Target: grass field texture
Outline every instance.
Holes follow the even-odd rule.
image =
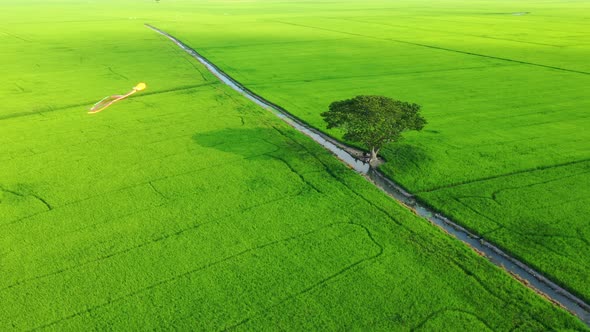
[[[183,2],[190,10],[156,24],[192,46],[249,88],[283,107],[317,128],[326,130],[320,115],[331,102],[362,94],[380,94],[421,104],[429,123],[422,133],[410,133],[405,141],[388,146],[382,153],[388,162],[381,169],[424,201],[499,245],[586,299],[590,301],[590,219],[590,144],[589,118],[590,98],[590,24],[587,17],[590,7],[587,1],[550,2],[546,1],[363,1],[286,3],[282,2],[219,3],[198,6]],[[340,137],[341,133],[329,130],[330,135]]]
[[[326,329],[509,330],[586,329],[581,322],[528,289],[446,234],[408,212],[310,140],[229,89],[166,39],[143,27],[143,19],[161,20],[186,13],[182,6],[168,11],[151,2],[105,1],[95,3],[21,1],[0,5],[1,76],[0,93],[0,247],[0,330],[49,330],[220,329],[234,326],[246,330],[286,329],[291,330]],[[85,114],[87,109],[106,94],[124,93],[141,80],[148,84],[148,89],[96,115]]]

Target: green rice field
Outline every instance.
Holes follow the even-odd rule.
[[[0,331],[169,330],[363,330],[494,331],[589,330],[579,319],[545,299],[455,239],[407,210],[308,138],[226,86],[170,41],[143,26],[146,22],[170,32],[204,54],[243,83],[321,129],[320,114],[330,101],[361,93],[381,93],[421,103],[429,123],[425,131],[387,148],[383,170],[423,199],[520,256],[586,297],[588,264],[584,258],[590,235],[584,225],[588,194],[584,112],[587,77],[583,33],[575,29],[577,16],[583,25],[584,2],[567,4],[568,11],[555,4],[530,3],[524,10],[494,3],[494,10],[552,12],[551,19],[497,15],[468,19],[493,3],[436,5],[425,2],[285,2],[131,1],[20,0],[0,2],[0,238]],[[507,41],[483,40],[470,50],[467,36],[456,37],[435,25],[453,19],[464,25],[497,24],[508,30],[505,20],[530,19],[549,27],[568,15],[572,33],[555,27],[555,34],[529,38],[537,43],[562,43],[571,61],[547,51],[528,55],[500,48],[498,57],[512,56],[578,71],[565,71],[386,41],[400,30],[407,32],[398,38],[453,47],[462,39],[470,52],[486,52]],[[95,115],[86,110],[106,95],[128,92],[137,82],[146,82],[147,89]],[[412,30],[411,23],[428,16],[439,17],[439,23]],[[475,36],[483,32],[454,26]],[[408,28],[385,26],[393,21]]]
[[[283,2],[209,4],[193,14],[189,12],[157,25],[192,46],[246,86],[319,129],[326,130],[320,115],[331,102],[362,94],[384,95],[421,104],[429,123],[422,133],[410,133],[405,141],[386,147],[383,156],[388,162],[380,168],[423,201],[498,245],[584,298],[590,300],[590,133],[590,60],[590,3],[586,1],[551,2],[545,1],[347,1],[335,6],[333,2],[306,2],[289,5]],[[331,136],[340,137],[341,133],[330,130]]]

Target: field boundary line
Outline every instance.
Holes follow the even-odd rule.
[[[195,50],[175,37],[145,22],[145,26],[173,42],[201,63],[220,80],[242,95],[263,108],[271,112],[298,131],[311,138],[335,155],[350,167],[363,174],[365,178],[409,210],[440,228],[448,234],[462,242],[497,266],[501,268],[517,281],[539,294],[547,300],[564,309],[581,319],[586,325],[590,326],[590,305],[577,296],[565,289],[542,274],[501,249],[492,243],[461,226],[443,215],[420,204],[413,195],[407,192],[396,183],[381,172],[354,158],[354,153],[360,151],[342,143],[310,126],[281,107],[267,100],[244,86]]]
[[[474,183],[492,180],[500,178],[523,174],[538,171],[548,170],[550,169],[569,166],[581,163],[590,162],[590,158],[589,158],[567,162],[544,166],[530,168],[508,173],[496,175],[470,180],[462,181],[443,186],[439,186],[417,191],[414,192],[417,194],[424,193],[428,193],[432,192]]]
[[[423,28],[412,26],[374,22],[360,20],[356,20],[351,18],[336,18],[324,17],[327,19],[355,22],[359,23],[386,26],[394,28],[401,28],[405,29],[426,31],[458,36],[466,36],[470,37],[488,39],[520,43],[559,48],[563,48],[568,46],[526,41],[521,40],[504,38],[473,34],[433,29]]]
[[[143,293],[146,291],[168,284],[173,283],[182,278],[190,278],[191,275],[199,273],[208,269],[247,255],[258,250],[299,240],[306,237],[311,236],[329,228],[345,225],[350,225],[359,226],[359,224],[346,222],[335,222],[328,224],[322,225],[314,229],[310,230],[286,237],[256,245],[218,259],[211,262],[207,262],[191,269],[155,282],[146,286],[118,296],[109,299],[105,302],[90,306],[84,309],[65,316],[28,329],[26,331],[35,331],[48,328],[81,316],[89,314],[97,310],[108,307],[114,304]],[[327,282],[341,274],[369,260],[374,259],[382,254],[381,250],[375,255],[366,257],[339,271],[336,275],[320,282],[322,283]],[[382,249],[381,245],[374,241],[371,234],[368,232],[368,239]],[[365,226],[360,226],[366,230]]]
[[[308,82],[322,82],[336,80],[343,80],[363,78],[385,77],[396,76],[401,76],[422,74],[440,73],[454,71],[462,71],[482,69],[499,68],[514,67],[519,65],[511,64],[507,64],[505,65],[488,65],[464,67],[455,68],[439,69],[418,71],[406,72],[388,72],[380,74],[371,74],[347,76],[334,77],[318,78],[311,79],[275,80],[264,82],[255,82],[248,85],[251,86],[262,86],[270,84],[286,84]]]
[[[3,115],[0,115],[0,121],[23,117],[38,115],[42,115],[46,113],[61,111],[73,108],[86,106],[91,105],[95,102],[93,101],[91,102],[86,102],[62,106],[56,108],[49,106],[33,111],[15,113]],[[186,86],[180,86],[180,87],[162,90],[145,92],[140,95],[133,96],[128,99],[140,98],[151,95],[167,93],[188,90],[205,86],[215,85],[219,83],[216,82],[214,83],[208,83]]]
[[[554,66],[536,63],[513,59],[490,55],[481,54],[472,52],[453,49],[440,46],[431,45],[390,38],[382,38],[369,35],[354,33],[333,29],[313,26],[282,21],[269,21],[272,22],[308,28],[355,36],[369,38],[379,40],[388,41],[411,45],[434,49],[451,52],[468,55],[492,59],[539,67],[556,70],[586,75],[590,75],[590,72],[572,69],[563,68]]]

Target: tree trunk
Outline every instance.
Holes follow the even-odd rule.
[[[377,158],[379,150],[374,147],[372,147],[371,152],[369,163],[371,164],[375,161],[377,161]]]

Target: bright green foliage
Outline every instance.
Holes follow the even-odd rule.
[[[384,146],[380,154],[388,161],[381,169],[428,203],[486,237],[590,301],[590,236],[589,230],[590,200],[590,116],[590,27],[587,21],[589,1],[495,1],[369,0],[365,1],[326,2],[312,1],[289,4],[281,1],[238,2],[210,4],[183,16],[157,24],[194,47],[249,88],[268,98],[317,128],[324,130],[325,124],[321,116],[331,102],[362,94],[381,95],[420,103],[428,125],[421,133],[408,132],[403,142]],[[343,131],[335,129],[327,132],[336,137],[342,137]]]
[[[381,96],[358,96],[350,99],[331,103],[328,111],[321,114],[327,124],[327,129],[342,128],[345,132],[342,138],[354,142],[360,142],[371,150],[371,160],[375,159],[379,151],[385,144],[397,141],[401,138],[404,131],[411,130],[421,130],[427,121],[419,115],[420,105],[412,104]]]
[[[242,330],[408,330],[515,330],[586,329],[580,321],[559,309],[436,228],[411,214],[309,139],[223,85],[194,60],[164,38],[143,27],[143,20],[158,23],[181,21],[191,12],[206,25],[223,16],[228,4],[190,1],[17,1],[1,4],[0,17],[0,94],[3,100],[0,112],[0,331],[40,329],[57,331],[116,330],[218,330],[237,325]],[[90,105],[106,95],[125,92],[142,80],[149,88],[95,115],[85,114]],[[211,29],[212,36],[239,28]],[[242,2],[230,3],[238,9]]]

